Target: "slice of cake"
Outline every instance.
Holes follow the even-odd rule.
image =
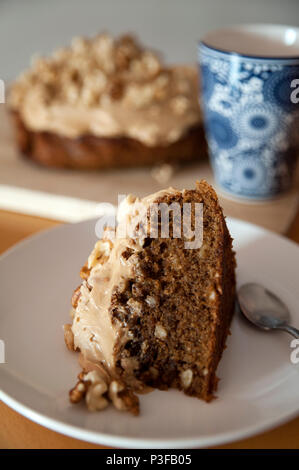
[[[87,169],[147,165],[162,163],[186,162],[200,157],[206,149],[201,113],[198,102],[197,70],[192,66],[166,66],[157,54],[143,47],[132,37],[127,35],[116,39],[108,34],[100,34],[93,38],[75,38],[70,47],[57,50],[49,58],[38,58],[12,85],[9,96],[9,106],[12,112],[19,149],[29,158],[46,166]]]
[[[83,282],[73,295],[72,325],[65,325],[65,338],[69,348],[80,352],[80,361],[83,371],[79,376],[79,381],[70,394],[71,402],[78,402],[85,396],[88,407],[93,410],[105,408],[110,400],[118,408],[138,413],[138,400],[136,393],[143,392],[148,387],[163,389],[175,387],[188,394],[208,401],[212,399],[217,385],[216,369],[222,354],[234,309],[235,293],[235,260],[232,243],[216,193],[204,180],[196,184],[196,189],[179,191],[171,188],[141,199],[129,195],[121,204],[118,211],[118,224],[116,230],[106,228],[102,239],[98,241],[81,272]]]

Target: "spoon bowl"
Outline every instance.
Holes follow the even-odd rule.
[[[254,283],[248,283],[243,285],[242,285],[238,291],[238,299],[241,311],[247,319],[255,325],[264,330],[280,329],[288,332],[297,338],[299,338],[299,330],[292,327],[289,324],[291,318],[290,313],[286,305],[273,293],[261,285]]]

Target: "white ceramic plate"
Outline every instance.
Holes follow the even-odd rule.
[[[72,406],[68,401],[68,391],[74,384],[79,368],[76,354],[66,350],[63,338],[62,324],[69,321],[68,315],[72,291],[79,283],[78,272],[95,241],[94,220],[78,224],[61,226],[23,242],[5,254],[0,260],[0,338],[6,342],[6,364],[0,364],[0,398],[10,406],[30,419],[56,431],[81,439],[96,443],[120,447],[165,448],[210,446],[243,438],[277,425],[297,415],[299,410],[299,365],[293,365],[290,360],[290,338],[287,334],[261,332],[247,324],[239,315],[234,318],[231,335],[218,370],[220,380],[217,399],[208,404],[174,390],[166,392],[155,391],[141,397],[141,414],[138,418],[116,411],[111,407],[100,413],[89,413],[83,405]],[[255,226],[236,220],[228,220],[237,253],[239,284],[249,281],[260,282],[280,296],[289,305],[293,324],[299,327],[299,287],[298,283],[299,247],[290,241]]]

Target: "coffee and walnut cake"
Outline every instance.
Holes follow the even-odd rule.
[[[117,409],[139,413],[139,401],[137,395],[150,387],[164,390],[170,387],[178,388],[187,394],[209,401],[213,398],[217,385],[216,370],[224,348],[234,310],[235,292],[235,257],[232,248],[232,241],[216,194],[209,184],[201,180],[194,189],[181,191],[170,188],[141,199],[129,195],[119,206],[116,232],[107,227],[81,271],[82,284],[75,290],[72,300],[72,325],[65,325],[65,340],[69,349],[79,352],[79,361],[83,371],[79,374],[77,383],[70,393],[70,399],[74,404],[85,398],[89,410],[101,410],[112,402]],[[162,212],[156,220],[158,226],[153,230],[152,206],[169,208],[169,232],[161,234]],[[172,211],[174,202],[182,213],[186,206],[190,207],[190,229],[185,231],[186,220]],[[196,217],[200,217],[202,238],[197,246],[189,245],[197,225]],[[124,222],[132,228],[131,236],[124,236],[123,228]],[[197,203],[203,208],[200,216],[194,209]]]
[[[30,69],[23,73],[12,86],[9,97],[9,106],[12,112],[19,148],[28,158],[48,166],[76,168],[101,168],[146,165],[164,162],[189,161],[200,156],[206,148],[198,97],[196,68],[189,66],[166,66],[157,54],[143,47],[130,35],[114,38],[108,34],[101,34],[91,39],[75,38],[70,47],[57,50],[48,58],[36,58]]]

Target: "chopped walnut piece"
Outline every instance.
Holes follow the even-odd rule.
[[[70,390],[69,395],[69,396],[71,403],[75,404],[80,402],[84,397],[85,396],[87,387],[82,380],[79,380],[73,389]]]
[[[167,91],[169,87],[170,81],[170,75],[168,72],[164,71],[154,80],[153,84],[154,90],[154,95],[157,100],[161,100],[165,99],[167,95]]]
[[[113,245],[112,241],[110,239],[106,239],[104,240],[100,240],[96,243],[94,248],[88,259],[88,263],[87,264],[89,272],[95,266],[99,263],[102,264],[107,260]]]
[[[173,111],[178,115],[183,115],[188,109],[189,105],[189,101],[187,97],[183,95],[179,95],[172,99],[171,104]]]
[[[160,62],[158,58],[155,54],[150,51],[144,51],[141,55],[131,62],[130,67],[131,74],[139,80],[146,80],[151,79],[158,75],[161,70],[161,66]]]
[[[107,399],[104,395],[105,395],[108,389],[107,383],[100,374],[99,372],[95,371],[91,371],[84,375],[83,380],[87,385],[87,390],[85,398],[87,406],[90,411],[98,411],[102,410],[107,407],[109,403]]]
[[[124,86],[123,82],[119,79],[115,78],[117,79],[111,80],[111,81],[109,85],[108,92],[112,99],[114,100],[118,100],[122,98],[124,90]]]
[[[133,37],[129,35],[124,35],[119,38],[116,42],[115,56],[114,57],[117,68],[121,70],[126,70],[129,68],[131,61],[137,57],[140,53],[140,49]]]
[[[166,338],[167,336],[167,332],[164,327],[160,324],[157,324],[155,328],[155,337],[156,337],[162,340]]]
[[[71,301],[71,303],[74,309],[76,309],[78,304],[79,299],[81,295],[81,290],[80,292],[81,286],[81,285],[77,287],[73,293]]]
[[[155,88],[150,84],[142,84],[144,83],[139,84],[133,82],[127,86],[126,91],[125,99],[128,104],[136,108],[142,108],[151,104],[154,98],[155,92]]]
[[[129,307],[132,314],[136,314],[140,315],[142,312],[142,303],[136,300],[137,299],[130,298],[127,303],[127,304]]]
[[[180,376],[181,378],[181,382],[184,389],[186,389],[191,385],[193,376],[193,373],[191,369],[187,369],[187,370],[181,372]]]
[[[161,65],[159,60],[157,56],[151,52],[146,50],[143,54],[141,59],[144,66],[148,75],[151,77],[155,76],[159,73],[161,69]]]
[[[74,337],[71,324],[65,324],[64,326],[63,324],[64,333],[64,337],[65,343],[67,347],[70,351],[74,351],[75,350],[74,343]]]
[[[155,297],[148,295],[145,299],[146,304],[150,306],[150,307],[154,307],[157,306],[157,299]]]
[[[90,411],[100,411],[104,409],[108,406],[109,402],[108,401],[103,395],[103,388],[101,384],[97,384],[88,387],[88,390],[85,397],[87,406]]]
[[[216,298],[216,292],[215,290],[211,290],[211,292],[209,294],[209,300],[215,300]]]
[[[74,52],[80,54],[85,54],[88,49],[89,43],[89,42],[86,38],[82,37],[74,37],[71,42],[71,47]]]
[[[122,252],[121,256],[126,260],[127,260],[131,257],[134,252],[134,250],[128,247]]]
[[[80,275],[81,279],[86,280],[88,279],[90,273],[90,269],[88,268],[87,263],[81,268]]]
[[[130,390],[125,388],[124,384],[118,381],[114,380],[110,383],[108,395],[110,399],[115,407],[117,409],[121,411],[130,411],[132,414],[137,416],[139,413],[139,400],[137,396]]]

